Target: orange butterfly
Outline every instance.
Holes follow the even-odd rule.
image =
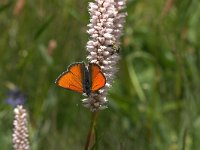
[[[106,79],[104,75],[101,71],[101,70],[100,66],[94,63],[89,63],[89,66],[86,66],[84,62],[79,62],[77,63],[71,64],[68,68],[68,70],[64,72],[56,79],[55,83],[59,86],[63,88],[75,91],[81,93],[86,93],[88,97],[91,93],[97,92],[100,89],[105,86],[106,82]]]

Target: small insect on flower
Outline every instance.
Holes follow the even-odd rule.
[[[91,93],[95,93],[96,92],[100,89],[104,87],[106,83],[106,79],[104,75],[101,70],[100,66],[94,63],[89,63],[89,65],[87,67],[84,62],[79,62],[77,63],[72,64],[68,67],[67,71],[63,72],[56,80],[55,83],[59,86],[66,89],[81,93],[85,93],[88,97]]]
[[[108,45],[108,47],[112,48],[113,52],[112,50],[111,55],[115,54],[115,53],[119,54],[120,52],[120,48],[119,44],[115,43],[111,43],[113,44]]]

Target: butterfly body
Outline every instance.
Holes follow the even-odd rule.
[[[90,76],[88,68],[87,67],[83,69],[84,74],[83,78],[82,82],[83,81],[82,85],[83,83],[83,93],[86,93],[88,96],[91,92],[91,83],[92,85],[91,80],[91,76]]]
[[[104,75],[101,71],[100,66],[96,65],[98,64],[91,63],[87,66],[83,63],[85,62],[80,62],[72,64],[68,67],[68,70],[64,72],[57,78],[55,82],[58,86],[81,93],[86,93],[87,97],[88,96],[92,93],[96,92],[100,89],[105,86],[106,80]]]

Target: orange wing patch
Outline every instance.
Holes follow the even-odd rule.
[[[83,93],[83,87],[82,83],[83,77],[83,69],[85,66],[86,65],[82,62],[83,63],[76,63],[69,66],[67,71],[62,73],[56,80],[55,83],[59,86],[63,88],[75,91],[81,93]]]
[[[97,64],[91,63],[89,65],[89,69],[91,77],[92,84],[91,87],[91,91],[94,92],[98,91],[100,89],[105,86],[106,82],[106,79],[104,75],[101,71],[101,69]]]

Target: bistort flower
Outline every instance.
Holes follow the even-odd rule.
[[[27,123],[28,125],[27,118],[27,113],[25,109],[24,109],[22,105],[18,105],[14,110],[15,117],[13,125],[14,125],[13,134],[13,148],[16,150],[29,150],[28,132]]]
[[[88,25],[89,28],[87,32],[89,33],[90,39],[87,43],[86,47],[89,54],[87,58],[90,63],[95,63],[99,65],[106,78],[106,85],[96,93],[91,93],[88,98],[82,100],[84,106],[88,108],[92,111],[95,111],[107,108],[107,101],[106,97],[108,90],[111,86],[117,70],[116,65],[119,59],[120,59],[119,54],[116,49],[109,45],[114,45],[119,43],[120,38],[122,34],[123,27],[127,13],[123,12],[126,4],[126,0],[95,0],[94,2],[89,3],[90,22]]]

